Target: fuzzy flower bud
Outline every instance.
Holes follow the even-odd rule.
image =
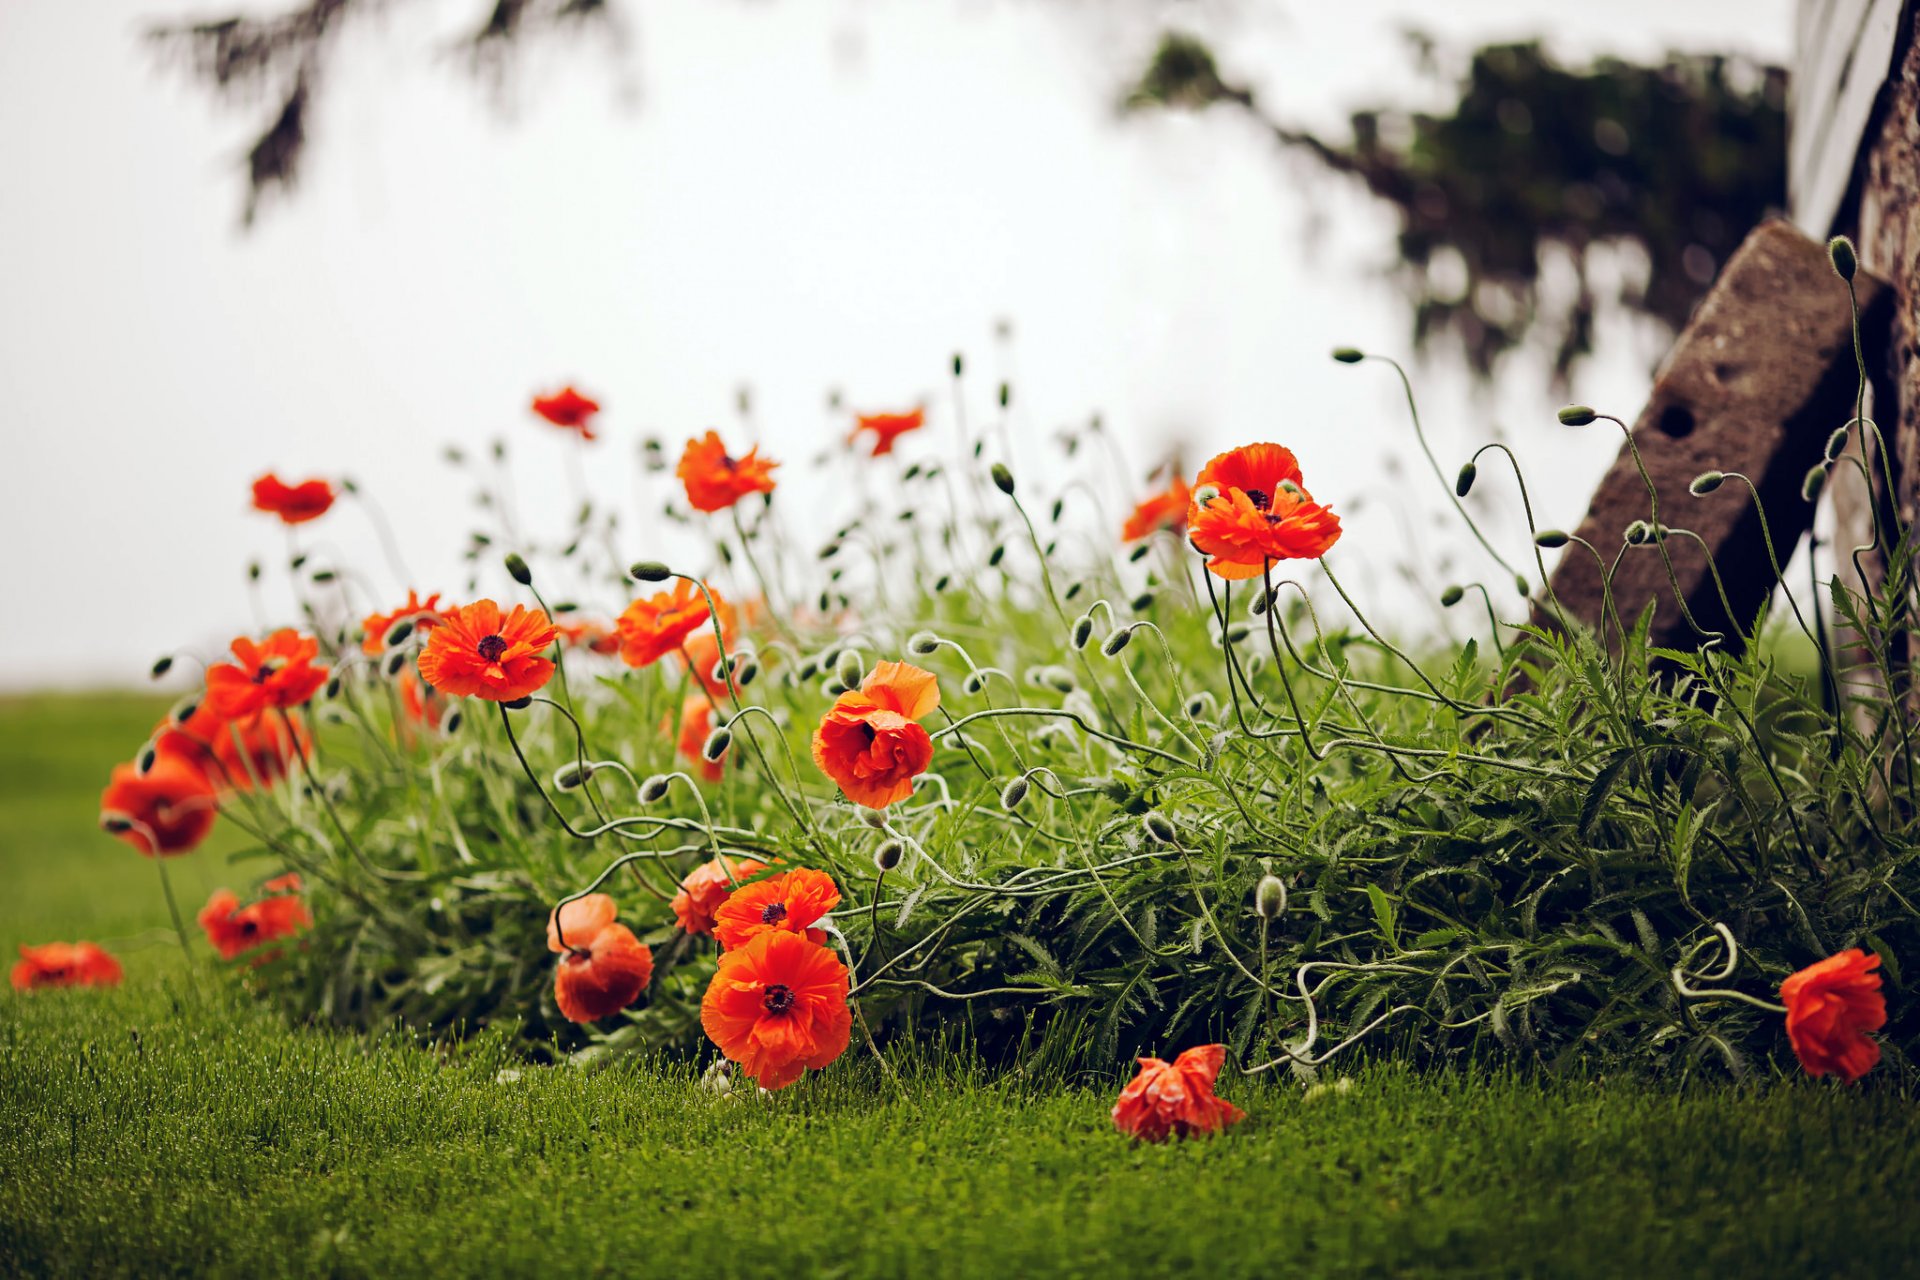
[[[163,678],[171,670],[174,660],[173,655],[165,655],[154,662],[151,669],[151,677],[156,680]]]
[[[940,646],[941,640],[933,631],[923,630],[912,634],[907,643],[908,651],[917,656],[927,656],[936,652]]]
[[[1255,912],[1262,920],[1273,920],[1285,912],[1287,904],[1287,892],[1283,881],[1276,876],[1269,874],[1262,877],[1256,888],[1255,899]]]
[[[1446,608],[1451,608],[1460,602],[1464,597],[1464,588],[1455,584],[1444,589],[1439,598],[1441,605]]]
[[[1721,487],[1726,478],[1724,473],[1717,471],[1708,471],[1694,478],[1689,485],[1689,492],[1696,497],[1706,496]]]
[[[1364,357],[1364,353],[1355,348],[1347,346],[1334,348],[1331,354],[1333,359],[1340,363],[1353,364],[1360,362]]]
[[[1011,779],[1003,789],[1000,795],[1000,803],[1002,808],[1010,812],[1016,810],[1024,801],[1029,791],[1030,785],[1026,776],[1022,775]]]
[[[1815,502],[1820,495],[1827,477],[1827,469],[1825,465],[1816,465],[1808,470],[1803,480],[1801,490],[1804,501]]]
[[[873,860],[878,871],[882,874],[892,871],[900,864],[904,851],[903,842],[897,839],[890,839],[881,843],[874,851]]]
[[[1173,823],[1166,817],[1157,811],[1149,811],[1142,817],[1141,824],[1147,837],[1157,843],[1171,845],[1177,842],[1177,831]]]
[[[1849,426],[1841,426],[1831,433],[1825,446],[1824,455],[1825,459],[1829,464],[1835,461],[1843,454],[1849,439]]]
[[[655,561],[640,561],[630,566],[629,573],[634,579],[644,582],[662,582],[671,576],[671,570],[663,563]]]
[[[1076,651],[1085,649],[1090,640],[1093,627],[1093,621],[1090,615],[1083,614],[1073,622],[1070,632],[1070,644]]]
[[[509,553],[503,560],[508,573],[513,580],[523,586],[530,586],[532,582],[532,576],[530,568],[522,556],[517,553]]]
[[[1463,465],[1459,472],[1456,480],[1455,489],[1457,495],[1464,498],[1471,490],[1477,477],[1477,464],[1470,461]]]
[[[1565,546],[1569,541],[1569,535],[1563,531],[1550,529],[1543,530],[1536,534],[1534,541],[1537,546],[1544,549],[1553,549]]]
[[[724,756],[731,745],[732,737],[731,730],[726,728],[717,728],[707,738],[701,749],[701,756],[707,763],[718,763]]]
[[[638,790],[638,798],[642,804],[656,804],[666,796],[670,788],[670,780],[666,775],[654,774],[643,780]]]
[[[990,469],[990,473],[993,483],[1003,494],[1012,495],[1015,490],[1015,483],[1010,471],[1003,463],[995,462]]]
[[[837,658],[834,670],[836,679],[846,688],[853,688],[859,685],[864,673],[864,666],[861,654],[856,650],[849,648],[841,652]]]
[[[1829,257],[1835,271],[1843,280],[1850,281],[1854,279],[1857,269],[1857,258],[1854,246],[1850,239],[1843,235],[1832,237],[1828,245]]]
[[[1568,405],[1557,411],[1558,420],[1564,425],[1577,427],[1587,425],[1594,421],[1598,415],[1592,408],[1582,405]]]
[[[1102,655],[1111,658],[1117,656],[1130,643],[1135,627],[1131,625],[1117,628],[1106,638],[1101,647]]]

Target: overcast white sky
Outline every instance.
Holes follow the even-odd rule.
[[[1111,105],[1167,7],[979,0],[802,0],[642,6],[629,49],[535,47],[506,112],[436,51],[476,5],[421,0],[351,47],[325,97],[301,191],[240,235],[238,160],[252,116],[222,113],[139,43],[145,20],[195,11],[186,0],[0,0],[0,575],[0,685],[130,682],[165,648],[216,645],[251,625],[243,566],[284,555],[279,527],[246,511],[248,481],[261,470],[353,476],[383,499],[423,589],[456,589],[470,494],[437,461],[443,444],[511,440],[523,506],[572,507],[563,442],[525,414],[530,393],[573,378],[607,404],[601,491],[623,497],[634,440],[732,424],[735,387],[751,383],[767,450],[791,460],[789,505],[806,496],[802,462],[838,430],[821,412],[828,387],[876,409],[941,394],[950,353],[965,349],[990,378],[1011,362],[1024,424],[1045,429],[1101,411],[1141,460],[1178,436],[1195,457],[1254,438],[1290,443],[1323,501],[1391,503],[1379,463],[1412,447],[1384,374],[1332,365],[1333,344],[1403,350],[1406,315],[1374,273],[1392,246],[1387,216],[1328,180],[1309,201],[1254,127],[1230,113],[1118,121]],[[1791,0],[1262,4],[1214,2],[1192,10],[1273,112],[1334,127],[1351,107],[1416,93],[1396,31],[1415,19],[1452,45],[1543,33],[1566,55],[1711,47],[1788,58]],[[1497,420],[1531,463],[1544,523],[1572,523],[1618,441],[1553,431],[1545,382],[1511,377],[1491,403],[1475,403],[1455,374],[1432,370],[1423,396],[1450,468]],[[1581,380],[1580,397],[1632,414],[1645,396],[1648,347],[1623,332]],[[326,539],[386,581],[358,512],[330,516]],[[1346,560],[1392,545],[1398,531],[1354,518]],[[642,559],[657,549],[630,517],[623,554]],[[1012,350],[996,354],[993,325],[1013,320]]]

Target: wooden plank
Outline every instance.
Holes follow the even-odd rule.
[[[1851,187],[1857,155],[1882,87],[1888,78],[1907,0],[1802,0],[1796,26],[1799,42],[1792,76],[1789,127],[1789,201],[1794,222],[1814,237],[1828,236]]]

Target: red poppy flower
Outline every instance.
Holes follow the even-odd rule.
[[[1867,1033],[1880,1030],[1887,1021],[1880,975],[1873,972],[1881,958],[1854,947],[1802,969],[1783,981],[1779,994],[1787,1007],[1786,1026],[1792,1048],[1806,1071],[1815,1078],[1834,1071],[1850,1084],[1864,1075],[1880,1060],[1881,1048]]]
[[[485,599],[447,612],[430,634],[418,662],[421,675],[432,687],[449,696],[476,697],[503,703],[529,696],[544,686],[554,673],[554,663],[545,655],[558,633],[544,612],[516,604],[505,616],[493,599]]]
[[[767,865],[754,859],[730,859],[714,858],[694,869],[682,880],[679,891],[670,904],[681,929],[692,935],[707,935],[713,932],[716,912],[734,890],[737,883],[764,871]]]
[[[684,700],[677,737],[677,749],[689,762],[699,767],[702,776],[709,782],[718,782],[724,776],[724,760],[708,761],[703,754],[703,748],[713,729],[712,703],[704,696],[695,696]]]
[[[291,936],[310,926],[312,919],[301,899],[292,892],[277,892],[244,906],[231,890],[221,889],[214,892],[198,914],[198,920],[209,941],[224,959],[231,960],[274,941]],[[274,882],[285,889],[288,880],[283,877]],[[258,957],[262,961],[271,958],[272,952]]]
[[[207,669],[207,703],[215,715],[227,721],[244,720],[269,709],[286,709],[305,704],[328,679],[328,667],[311,665],[319,650],[317,639],[283,627],[258,644],[246,636],[234,639],[231,650],[237,662],[216,663]]]
[[[439,593],[434,593],[422,601],[413,589],[409,589],[406,603],[389,612],[369,614],[363,621],[362,651],[375,657],[385,653],[387,636],[400,621],[412,621],[415,633],[424,633],[436,624],[440,619]]]
[[[595,621],[578,621],[574,622],[556,622],[559,636],[565,646],[576,649],[583,648],[602,655],[611,655],[619,652],[620,644],[618,632],[613,626]]]
[[[1113,1123],[1122,1132],[1139,1139],[1157,1142],[1172,1136],[1210,1135],[1243,1119],[1246,1113],[1215,1095],[1212,1087],[1225,1060],[1225,1045],[1211,1044],[1186,1050],[1171,1064],[1157,1058],[1140,1057],[1138,1075],[1123,1089],[1112,1112]]]
[[[531,403],[532,411],[555,426],[579,431],[583,439],[592,440],[596,438],[591,421],[602,407],[596,401],[581,394],[570,385],[551,395],[534,397]]]
[[[653,965],[651,953],[623,924],[609,923],[595,933],[590,943],[575,944],[569,933],[569,948],[560,961],[555,974],[555,1000],[563,1016],[576,1023],[595,1022],[631,1005],[650,982]]]
[[[445,712],[445,696],[416,678],[411,670],[404,670],[398,683],[402,707],[409,720],[432,729],[440,728]]]
[[[11,970],[11,985],[15,991],[25,991],[43,988],[77,986],[113,986],[119,984],[123,976],[121,965],[113,956],[94,943],[82,941],[77,943],[54,942],[37,946],[21,944],[19,948],[20,959]]]
[[[1176,475],[1168,488],[1147,498],[1138,505],[1123,525],[1122,536],[1125,542],[1139,541],[1160,530],[1182,531],[1186,529],[1191,498],[1191,489],[1183,478]]]
[[[677,650],[709,620],[709,610],[705,598],[696,585],[683,578],[676,580],[672,588],[634,601],[623,611],[616,622],[622,659],[631,667],[644,667]],[[718,592],[711,592],[716,606],[722,610],[724,624],[726,607]]]
[[[187,853],[201,843],[213,826],[217,811],[216,791],[201,768],[179,751],[157,749],[152,764],[144,774],[133,764],[116,765],[101,796],[101,826],[146,856]]]
[[[827,933],[812,927],[838,904],[842,896],[830,875],[807,867],[798,869],[741,886],[728,895],[715,911],[713,932],[723,949],[733,951],[763,933],[777,931],[804,934],[814,942],[824,943]]]
[[[310,479],[295,485],[287,485],[271,472],[254,480],[252,487],[252,505],[258,510],[277,515],[285,524],[292,525],[313,520],[326,513],[335,500],[336,494],[332,485],[324,479]]]
[[[848,1006],[847,969],[830,950],[796,933],[769,930],[738,949],[723,954],[702,1002],[702,1025],[713,1042],[764,1089],[779,1089],[799,1079],[806,1069],[823,1069],[848,1048],[852,1018]]]
[[[225,721],[215,714],[209,702],[203,701],[186,720],[176,724],[169,719],[156,728],[153,741],[157,753],[174,753],[194,763],[216,788],[246,791],[258,784],[271,785],[284,776],[297,756],[310,756],[312,739],[306,729],[295,722],[264,712],[235,721]]]
[[[616,920],[618,912],[617,904],[611,896],[603,893],[592,893],[567,902],[549,914],[547,941],[550,952],[563,953],[572,948],[584,948],[604,929]]]
[[[1217,492],[1203,508],[1196,500],[1187,517],[1189,537],[1196,548],[1211,557],[1207,567],[1218,576],[1230,579],[1260,577],[1270,561],[1320,558],[1337,540],[1341,532],[1339,519],[1325,507],[1313,501],[1301,484],[1301,472],[1292,452],[1276,444],[1254,444],[1224,453],[1209,461],[1194,484],[1195,493],[1211,485]]]
[[[838,784],[848,799],[870,808],[882,808],[912,795],[912,779],[928,768],[933,752],[930,734],[917,722],[940,705],[936,676],[906,663],[885,662],[877,664],[858,690],[841,694],[818,727],[812,741],[813,757],[819,768]]]
[[[738,459],[730,455],[716,432],[708,431],[703,438],[689,440],[675,473],[684,484],[690,505],[701,512],[714,512],[726,509],[751,492],[771,493],[776,485],[770,474],[779,463],[759,457],[757,447]]]
[[[871,431],[876,436],[870,456],[878,457],[891,452],[898,437],[908,432],[919,429],[924,425],[924,409],[917,408],[907,413],[888,413],[857,416],[855,427],[848,437],[848,444],[855,443],[863,432]]]

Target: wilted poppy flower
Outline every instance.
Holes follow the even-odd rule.
[[[1241,579],[1262,576],[1269,561],[1320,558],[1337,540],[1341,531],[1337,516],[1313,500],[1301,485],[1301,472],[1292,452],[1276,444],[1254,444],[1223,453],[1210,461],[1195,480],[1195,492],[1212,485],[1217,492],[1203,508],[1196,500],[1187,516],[1189,537],[1196,548],[1211,557],[1206,567],[1222,578]]]
[[[1880,975],[1872,971],[1880,965],[1880,957],[1854,947],[1802,969],[1783,981],[1779,994],[1787,1007],[1786,1026],[1792,1048],[1806,1071],[1815,1078],[1834,1071],[1850,1084],[1868,1072],[1880,1060],[1881,1048],[1867,1033],[1883,1028],[1887,1015]]]
[[[716,911],[734,890],[736,884],[766,869],[766,864],[753,859],[714,858],[694,869],[682,880],[679,891],[672,900],[671,907],[681,928],[691,935],[705,935],[713,932]]]
[[[290,936],[311,925],[312,919],[301,899],[291,892],[278,892],[244,906],[231,890],[221,889],[213,893],[198,915],[198,920],[209,941],[223,958],[231,960],[273,941]],[[287,879],[283,877],[275,882],[284,890],[287,886]],[[295,877],[291,887],[298,888],[298,882]]]
[[[214,714],[227,721],[243,720],[270,709],[287,709],[305,704],[327,680],[328,667],[312,665],[320,647],[315,637],[303,636],[291,628],[281,628],[259,643],[247,637],[237,637],[231,645],[235,662],[216,663],[207,669],[207,703]]]
[[[600,410],[598,402],[581,394],[571,385],[553,394],[534,397],[531,403],[532,411],[555,426],[578,430],[584,439],[591,440],[596,438],[591,421]]]
[[[20,959],[11,970],[11,986],[17,991],[70,986],[114,986],[123,979],[122,967],[115,958],[96,944],[84,941],[76,943],[55,942],[36,946],[21,944],[19,950]]]
[[[770,473],[779,463],[759,457],[757,446],[738,459],[730,455],[716,432],[708,431],[703,438],[689,440],[675,472],[684,484],[690,505],[701,512],[716,512],[732,506],[741,498],[754,492],[771,493],[776,485]]]
[[[813,758],[820,769],[836,782],[850,800],[870,808],[882,808],[912,795],[912,779],[927,769],[933,755],[930,735],[917,721],[939,707],[936,676],[906,663],[885,662],[877,664],[858,690],[841,694],[818,727],[812,741]]]
[[[679,649],[709,618],[708,604],[699,587],[685,578],[676,579],[672,588],[634,601],[623,611],[617,621],[621,656],[628,665],[642,668]],[[717,592],[711,592],[716,606],[724,611],[725,605]]]
[[[849,436],[848,444],[855,443],[864,432],[872,431],[875,438],[871,453],[875,457],[891,453],[898,437],[924,426],[924,409],[916,408],[909,413],[887,413],[857,416],[855,427]]]
[[[779,931],[805,935],[815,942],[825,942],[826,932],[812,927],[838,904],[842,895],[830,875],[808,868],[798,869],[744,885],[728,895],[715,911],[713,933],[723,948],[731,952],[763,933]]]
[[[603,893],[592,893],[567,902],[550,913],[547,930],[548,950],[562,954],[570,948],[586,947],[600,931],[615,921],[618,913],[617,904],[611,896]]]
[[[493,599],[484,599],[447,612],[430,634],[418,662],[421,675],[433,687],[450,696],[473,696],[499,703],[530,696],[548,683],[555,665],[545,654],[558,634],[545,612],[516,604],[505,616]]]
[[[252,487],[252,505],[258,510],[276,515],[285,523],[291,525],[313,520],[324,514],[332,505],[336,496],[333,486],[324,479],[310,479],[295,485],[287,485],[271,472],[254,480]]]
[[[1122,526],[1123,541],[1132,542],[1143,539],[1160,530],[1182,531],[1186,528],[1191,498],[1191,489],[1183,478],[1176,475],[1168,488],[1147,498],[1138,505]]]
[[[703,748],[713,729],[712,703],[704,696],[696,696],[684,700],[677,739],[677,746],[681,755],[700,768],[702,777],[711,782],[718,781],[724,774],[724,760],[709,761],[704,757]]]
[[[147,856],[180,854],[195,848],[209,833],[217,814],[216,790],[200,767],[190,758],[174,750],[156,749],[153,761],[144,774],[133,764],[116,765],[102,794],[100,820],[103,827]]]
[[[723,954],[702,1002],[702,1026],[717,1046],[764,1089],[779,1089],[799,1079],[806,1069],[821,1069],[836,1059],[849,1046],[851,1022],[846,968],[830,950],[796,933],[768,931],[742,947]]]
[[[415,632],[423,634],[438,622],[440,614],[439,593],[433,593],[422,601],[413,589],[409,589],[406,603],[390,612],[369,614],[363,621],[362,651],[375,657],[385,652],[387,635],[402,621],[411,621]]]
[[[589,943],[575,944],[569,933],[569,946],[555,970],[555,1000],[563,1016],[576,1023],[597,1021],[631,1005],[649,983],[653,966],[651,953],[624,924],[610,923],[597,931]]]
[[[1225,1059],[1225,1045],[1213,1044],[1190,1048],[1170,1064],[1154,1057],[1140,1057],[1138,1075],[1123,1089],[1112,1112],[1113,1123],[1122,1132],[1139,1139],[1158,1142],[1172,1136],[1210,1135],[1244,1118],[1244,1112],[1214,1094],[1213,1086]]]

